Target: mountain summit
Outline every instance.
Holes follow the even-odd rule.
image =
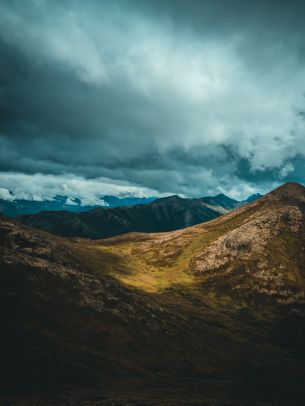
[[[266,195],[270,198],[277,199],[283,199],[283,202],[290,200],[288,199],[292,199],[295,201],[304,201],[305,187],[298,183],[294,182],[287,182]]]
[[[225,208],[226,210],[230,210],[235,208],[243,203],[230,198],[227,196],[223,194],[219,194],[213,197],[207,197],[201,198],[201,201],[215,206],[219,206]]]

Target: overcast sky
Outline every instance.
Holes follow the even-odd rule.
[[[48,198],[72,189],[81,196],[103,194],[157,195],[174,193],[194,197],[223,192],[240,199],[253,192],[265,192],[288,180],[305,183],[305,1],[181,0],[85,0],[0,0],[0,197],[8,196],[9,189],[18,197]]]

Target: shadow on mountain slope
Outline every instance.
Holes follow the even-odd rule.
[[[210,222],[171,233],[151,234],[130,234],[103,241],[60,238],[19,224],[4,218],[0,219],[1,303],[1,386],[7,402],[25,404],[63,403],[180,405],[304,404],[305,359],[304,276],[303,272],[305,192],[300,185],[288,184],[257,201]]]

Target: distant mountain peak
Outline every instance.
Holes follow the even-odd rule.
[[[214,196],[215,197],[223,197],[225,198],[232,199],[223,193],[220,193]]]
[[[168,196],[156,199],[154,202],[154,203],[161,202],[167,202],[180,201],[184,199],[177,195],[171,195],[169,196]]]
[[[256,193],[251,195],[243,202],[249,203],[257,200],[263,196],[259,193]]]
[[[240,204],[241,203],[236,200],[231,198],[222,193],[219,194],[215,196],[208,196],[200,199],[204,202],[204,203],[212,205],[217,205],[222,207],[228,210],[231,210],[239,206]]]
[[[221,193],[217,194],[214,198],[220,199],[224,199],[228,201],[236,201],[235,199],[231,198],[223,193]]]

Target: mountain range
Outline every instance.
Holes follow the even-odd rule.
[[[59,237],[4,217],[0,218],[1,382],[1,400],[5,404],[21,404],[170,405],[303,405],[305,401],[305,268],[305,188],[298,184],[289,183],[258,199],[210,221],[175,231],[159,233],[130,233],[103,240]]]
[[[237,201],[222,194],[212,197],[208,197],[193,199],[182,198],[176,195],[154,200],[150,203],[112,208],[98,208],[88,211],[80,213],[76,213],[65,211],[46,211],[31,215],[19,216],[18,220],[32,227],[44,230],[62,236],[76,236],[86,238],[97,239],[110,237],[130,232],[156,232],[171,231],[197,224],[213,219],[237,207],[259,198],[260,195],[254,195],[244,202]]]
[[[156,199],[153,197],[142,198],[136,197],[127,197],[105,196],[101,197],[97,203],[93,205],[84,204],[81,199],[58,195],[52,200],[42,200],[40,201],[36,200],[16,199],[8,200],[0,199],[0,213],[13,218],[22,215],[35,214],[42,211],[60,211],[64,210],[72,212],[81,212],[100,207],[105,207],[107,208],[148,203]]]

